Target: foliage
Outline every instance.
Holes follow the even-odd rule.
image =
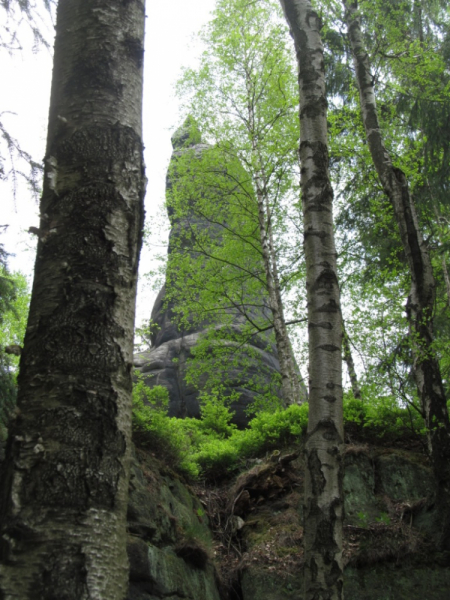
[[[370,158],[359,109],[358,91],[355,84],[351,55],[345,33],[344,4],[341,0],[327,0],[319,4],[323,22],[329,106],[330,159],[337,200],[336,226],[340,264],[340,279],[343,284],[342,305],[360,376],[367,383],[379,385],[382,395],[394,394],[399,402],[415,402],[415,392],[411,374],[411,341],[403,312],[409,290],[406,262],[391,207],[380,186]],[[372,64],[379,116],[386,146],[395,164],[405,172],[418,209],[421,229],[431,255],[437,286],[437,299],[435,311],[435,348],[449,391],[450,288],[448,284],[449,242],[448,231],[449,209],[448,194],[450,119],[450,90],[449,65],[450,15],[447,5],[439,0],[411,1],[362,0],[357,3],[366,47]]]
[[[239,430],[232,422],[233,413],[219,398],[219,394],[202,395],[201,419],[179,419],[167,416],[166,410],[168,399],[167,390],[159,386],[149,389],[140,377],[135,383],[133,391],[133,429],[135,442],[140,446],[159,453],[164,447],[164,459],[172,466],[191,478],[195,478],[200,475],[212,477],[233,472],[248,459],[260,455],[268,450],[298,441],[300,434],[306,430],[307,423],[308,405],[293,405],[286,409],[278,409],[273,412],[263,411],[250,421],[249,428],[245,430]]]
[[[190,478],[204,477],[215,478],[229,474],[244,466],[249,459],[263,456],[273,449],[280,449],[297,444],[306,432],[308,419],[308,404],[292,405],[285,409],[262,410],[252,419],[245,430],[238,430],[232,422],[233,412],[221,401],[219,392],[211,395],[203,394],[200,419],[167,417],[166,410],[168,399],[167,389],[157,386],[150,391],[139,378],[134,387],[133,430],[136,443],[160,454],[164,448],[164,458],[170,465]],[[416,408],[407,405],[399,406],[394,396],[378,396],[376,387],[367,385],[362,388],[363,400],[356,400],[349,391],[344,397],[344,423],[355,423],[380,437],[389,434],[400,436],[409,431],[419,435],[425,434],[422,416]]]
[[[166,289],[172,306],[180,307],[174,316],[184,328],[200,321],[210,328],[203,349],[196,350],[191,371],[196,378],[214,375],[219,364],[235,360],[235,349],[246,345],[245,361],[254,362],[258,355],[249,346],[263,347],[273,342],[266,333],[277,323],[274,316],[276,310],[282,314],[281,293],[284,301],[292,297],[302,273],[299,263],[301,255],[301,227],[299,218],[297,92],[295,69],[287,29],[277,1],[269,0],[251,4],[245,0],[220,0],[216,4],[212,19],[200,35],[206,46],[198,70],[186,69],[177,86],[189,123],[201,123],[203,141],[210,144],[177,152],[169,177],[167,204],[174,232],[182,231],[177,244],[175,234],[171,240]],[[281,333],[277,331],[276,341],[282,370],[285,362],[280,343]],[[208,392],[216,386],[217,381],[210,381]],[[250,385],[260,385],[252,374]],[[265,390],[266,394],[273,400],[273,392]],[[219,370],[224,377],[227,366]],[[296,300],[295,310],[302,308]]]
[[[145,386],[141,378],[133,386],[133,436],[140,447],[159,452],[164,448],[164,459],[170,464],[176,465],[183,472],[192,477],[196,477],[199,471],[195,464],[188,458],[190,446],[190,441],[183,429],[181,420],[167,417],[168,394],[167,390],[161,386],[156,386],[151,389]]]
[[[4,353],[5,347],[11,345],[22,345],[25,333],[29,303],[29,293],[27,280],[22,273],[9,273],[6,267],[6,258],[0,258],[0,283],[0,439],[5,438],[8,419],[15,405],[16,395],[16,378],[19,361],[19,356]]]
[[[397,398],[393,395],[380,395],[377,386],[372,384],[362,386],[362,399],[360,400],[354,398],[351,392],[344,393],[344,421],[350,423],[355,423],[374,432],[380,437],[390,433],[400,435],[406,431],[410,431],[417,434],[425,434],[423,417],[417,404],[407,404],[399,405]]]

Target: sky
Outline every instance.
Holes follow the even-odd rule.
[[[181,121],[177,99],[174,94],[174,85],[181,72],[182,67],[195,67],[202,47],[195,41],[194,36],[207,21],[214,6],[214,0],[146,0],[146,27],[143,112],[146,173],[148,180],[145,204],[148,223],[154,223],[156,215],[164,201],[165,176],[172,149],[170,137]],[[32,41],[24,28],[21,39],[24,50],[10,54],[0,49],[0,65],[3,84],[0,93],[0,106],[1,120],[8,130],[37,161],[41,161],[45,153],[46,134],[51,80],[52,60],[51,53],[44,48],[32,53]],[[39,226],[39,209],[38,202],[24,184],[19,184],[14,198],[12,182],[0,182],[0,225],[9,224],[8,230],[0,239],[8,252],[15,254],[9,259],[10,270],[20,270],[31,277],[33,269],[35,240],[27,231],[30,226]],[[155,294],[142,276],[138,293],[137,324],[149,318]],[[141,257],[141,274],[154,268],[154,255],[148,246]],[[45,35],[49,43],[53,44],[53,25],[48,21]],[[156,232],[150,243],[155,248],[159,241]],[[1,10],[0,19],[4,17]]]

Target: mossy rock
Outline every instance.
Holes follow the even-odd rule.
[[[344,575],[344,591],[346,600],[397,600],[401,599],[416,600],[447,600],[450,596],[450,568],[440,568],[382,564],[380,565],[373,565],[363,568],[347,568]]]
[[[345,600],[447,600],[450,596],[450,568],[406,566],[384,563],[379,565],[373,565],[363,568],[348,567],[344,573],[344,588]],[[281,576],[276,572],[256,566],[245,569],[241,575],[242,600],[291,600],[303,597],[303,579],[301,574]]]
[[[375,468],[377,475],[377,485],[379,492],[386,494],[392,501],[408,501],[413,502],[428,496],[432,493],[434,485],[434,479],[431,469],[425,466],[417,457],[411,453],[406,456],[398,452],[393,452],[380,455],[375,459]]]
[[[182,557],[178,556],[172,548],[158,548],[138,538],[130,538],[128,545],[128,554],[130,562],[130,585],[127,600],[157,600],[169,598],[191,600],[221,600],[216,584],[213,564],[204,564],[201,568],[197,568]]]

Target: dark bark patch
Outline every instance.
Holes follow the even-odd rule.
[[[322,510],[322,518],[317,525],[315,541],[314,542],[313,549],[323,556],[325,564],[329,565],[334,562],[334,558],[338,548],[334,536],[334,518],[325,518]]]
[[[324,322],[316,323],[312,322],[308,324],[309,329],[310,328],[320,328],[328,330],[334,329],[331,323],[329,322]]]
[[[326,481],[322,471],[322,464],[318,456],[317,450],[314,449],[308,452],[307,459],[309,475],[311,479],[312,493],[313,497],[317,498],[322,494],[324,490],[326,485]]]
[[[317,291],[322,290],[331,291],[337,284],[337,277],[335,272],[331,269],[323,269],[319,275],[316,279],[313,286],[312,291]],[[329,312],[332,307],[331,304],[334,303],[334,310],[337,309],[335,300],[331,300],[327,305],[322,305],[318,312]]]
[[[319,571],[318,566],[314,558],[311,558],[309,565],[311,576],[311,581],[316,583],[318,574]]]
[[[48,447],[27,475],[27,483],[24,487],[27,495],[26,502],[46,507],[56,507],[60,506],[80,510],[90,507],[113,508],[117,485],[121,472],[121,461],[126,449],[124,437],[117,427],[116,420],[117,411],[115,393],[106,391],[97,393],[88,390],[72,389],[70,385],[64,382],[55,386],[61,397],[65,397],[65,403],[58,408],[46,410],[38,421],[38,429],[51,432],[52,445]],[[45,438],[42,442],[45,450],[46,444]],[[94,387],[96,382],[87,382]]]
[[[88,129],[80,129],[74,132],[71,137],[52,149],[52,153],[58,160],[70,165],[81,162],[86,162],[90,165],[93,161],[98,161],[102,163],[124,159],[135,159],[141,151],[142,142],[138,135],[129,127],[116,124],[115,126],[109,127],[94,126]]]
[[[328,105],[326,99],[322,96],[319,98],[315,99],[314,103],[309,103],[305,105],[302,109],[300,113],[300,118],[303,119],[305,118],[310,119],[316,119],[319,117],[325,117]],[[310,77],[309,74],[305,75]]]
[[[123,45],[126,53],[135,64],[138,69],[142,68],[144,56],[144,49],[142,45],[141,40],[137,38],[128,37],[124,40]]]
[[[68,96],[76,96],[95,93],[99,91],[106,92],[115,96],[121,96],[123,85],[116,77],[118,71],[117,66],[110,48],[96,48],[94,52],[92,48],[93,47],[89,46],[79,52],[78,56],[75,58],[71,73],[64,87],[64,93]]]
[[[319,32],[322,28],[322,22],[320,18],[317,13],[313,10],[312,11],[311,9],[306,11],[306,21],[309,29],[313,30],[317,29]]]
[[[326,570],[325,575],[325,582],[328,588],[332,587],[337,586],[338,590],[339,597],[342,597],[343,584],[342,569],[337,562],[338,561],[333,560],[330,568]]]
[[[327,303],[321,305],[315,312],[316,313],[335,313],[339,311],[339,307],[335,300],[334,299],[330,299]],[[326,293],[330,294],[333,290],[333,288],[328,288],[330,289],[325,289],[322,293],[328,292]],[[337,277],[336,279],[336,286],[337,284]]]
[[[37,581],[33,582],[30,591],[30,598],[38,598],[41,600],[76,600],[89,597],[87,582],[87,567],[85,561],[85,556],[79,548],[68,548],[65,546],[64,551],[59,553],[55,552],[46,558],[45,565],[42,572],[37,577]]]
[[[308,237],[312,237],[313,236],[318,238],[322,240],[329,237],[328,233],[324,231],[319,231],[311,229],[309,229],[304,231],[304,240]]]
[[[337,398],[335,397],[337,396],[330,395],[327,395],[323,396],[323,398],[324,400],[331,404],[335,403]]]
[[[88,283],[84,282],[78,285],[66,284],[67,299],[62,299],[59,308],[40,320],[35,343],[41,347],[41,351],[34,361],[46,365],[63,373],[79,372],[84,381],[91,378],[97,382],[99,373],[112,373],[119,368],[122,361],[120,347],[115,338],[123,336],[123,330],[113,321],[112,308],[115,297],[113,290],[90,289]]]
[[[322,344],[324,345],[319,345],[318,348],[327,352],[331,352],[340,351],[340,349],[339,347],[332,344]]]

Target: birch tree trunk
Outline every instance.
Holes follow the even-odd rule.
[[[353,358],[350,341],[347,332],[345,325],[344,319],[342,319],[342,339],[343,359],[347,366],[347,370],[350,380],[352,392],[355,399],[361,400],[361,390],[359,386],[358,379]]]
[[[309,0],[280,0],[294,39],[299,68],[301,185],[304,222],[304,241],[307,271],[307,288],[309,343],[309,416],[306,448],[305,508],[304,512],[305,542],[305,600],[341,600],[343,596],[342,532],[343,506],[342,480],[343,476],[342,455],[343,435],[342,382],[342,363],[341,350],[342,328],[333,226],[332,205],[333,195],[328,169],[327,120],[323,51],[320,35],[320,21]]]
[[[21,362],[17,416],[11,428],[0,488],[1,541],[0,546],[0,597],[4,600],[123,600],[127,592],[128,569],[125,544],[131,422],[131,379],[136,279],[143,221],[144,171],[142,155],[141,124],[144,0],[60,0],[58,6],[52,87],[39,238],[29,319]]]
[[[255,125],[255,113],[254,109],[255,95],[251,76],[247,71],[246,82],[248,101],[248,131],[251,138],[253,161],[256,168],[253,176],[256,192],[258,211],[258,223],[267,288],[273,321],[274,332],[280,367],[282,393],[286,405],[297,404],[302,404],[305,399],[305,393],[300,384],[299,374],[297,370],[294,356],[285,321],[280,282],[278,274],[276,251],[273,236],[269,201],[266,190],[266,181],[257,139],[257,131]]]
[[[439,364],[432,347],[433,337],[433,315],[435,300],[435,282],[430,257],[420,231],[415,207],[405,174],[395,166],[384,144],[377,112],[376,101],[370,62],[363,41],[357,2],[344,2],[348,32],[354,62],[366,137],[376,171],[386,194],[392,203],[411,277],[411,288],[406,308],[409,323],[412,350],[414,358],[414,372],[427,430],[429,450],[438,486],[437,504],[441,520],[440,543],[442,547],[450,547],[450,424]]]

